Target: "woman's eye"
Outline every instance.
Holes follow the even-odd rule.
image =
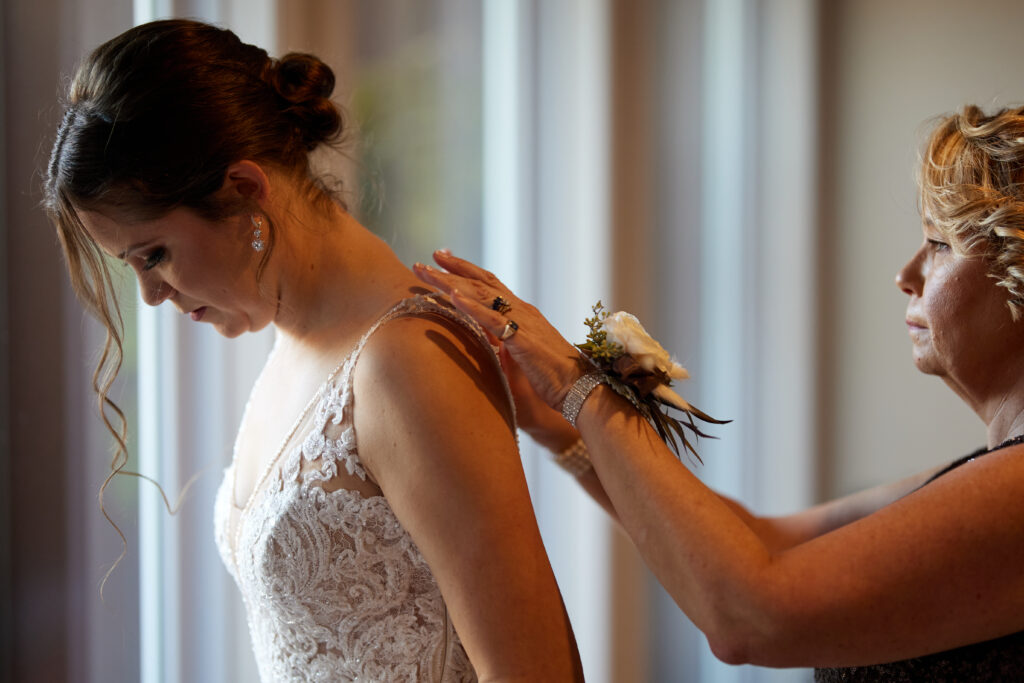
[[[928,243],[937,251],[941,251],[949,249],[949,244],[935,239],[928,239]]]
[[[161,247],[155,249],[147,255],[143,268],[145,270],[149,270],[155,267],[164,261],[166,257],[166,250]]]

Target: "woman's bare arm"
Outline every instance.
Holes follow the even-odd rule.
[[[771,551],[778,551],[806,541],[873,513],[916,489],[941,468],[937,467],[901,480],[856,493],[784,516],[761,517],[753,513],[739,502],[720,494],[720,498],[762,541]],[[513,360],[503,353],[502,362],[515,398],[521,426],[534,441],[555,454],[570,447],[580,438],[579,432],[564,420],[561,414],[547,406],[536,394]],[[594,469],[577,477],[578,484],[617,522],[618,514]]]
[[[514,435],[511,412],[496,363],[461,329],[446,321],[411,317],[392,321],[376,332],[363,352],[354,377],[355,415],[360,453],[404,527],[409,531],[436,577],[455,626],[481,681],[564,681],[583,680],[571,628],[534,517]]]
[[[1024,629],[1024,522],[1024,447],[1013,447],[982,457],[914,491],[923,478],[822,507],[788,525],[771,524],[769,534],[747,512],[708,489],[672,454],[634,409],[605,386],[598,386],[583,406],[577,424],[590,450],[594,468],[622,524],[661,583],[708,638],[715,652],[726,661],[778,666],[843,666],[893,661],[1005,635]],[[509,301],[519,329],[504,345],[547,405],[561,406],[569,386],[582,374],[578,354],[535,308],[517,298],[489,272],[443,252],[434,256],[448,273],[417,266],[418,277],[452,294],[454,303],[494,334],[500,334],[508,320],[487,305],[499,293]]]
[[[612,392],[600,386],[585,404],[578,423],[590,449],[595,468],[626,529],[648,564],[679,605],[704,632],[717,655],[727,661],[777,666],[844,666],[891,661],[1001,636],[1024,628],[1024,577],[1019,570],[1024,552],[1024,448],[1009,448],[978,460],[851,522],[827,508],[813,516],[819,521],[833,518],[834,530],[796,533],[807,538],[780,550],[772,549],[733,505],[705,487],[669,452],[646,422]],[[873,508],[881,494],[877,492],[855,504],[850,501],[835,509]]]

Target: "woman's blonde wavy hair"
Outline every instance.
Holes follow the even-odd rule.
[[[918,175],[921,207],[957,251],[991,259],[990,275],[1010,293],[1008,303],[1013,320],[1019,320],[1024,310],[1024,107],[1005,108],[988,115],[980,107],[968,105],[959,112],[941,119],[934,128],[924,148]]]

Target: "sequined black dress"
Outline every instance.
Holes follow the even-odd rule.
[[[880,665],[838,668],[820,668],[815,670],[815,682],[820,683],[997,683],[1024,681],[1024,630],[1007,636],[920,657]],[[1021,437],[1005,442],[990,450],[982,448],[956,461],[932,477],[926,484],[969,461],[993,451],[1024,441]]]

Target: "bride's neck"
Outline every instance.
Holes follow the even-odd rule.
[[[311,348],[336,346],[339,339],[362,331],[393,302],[422,290],[410,270],[403,265],[389,246],[338,207],[329,215],[314,221],[295,221],[287,236],[283,235],[276,249],[281,248],[278,276],[279,308],[274,322],[280,333],[294,343]]]

